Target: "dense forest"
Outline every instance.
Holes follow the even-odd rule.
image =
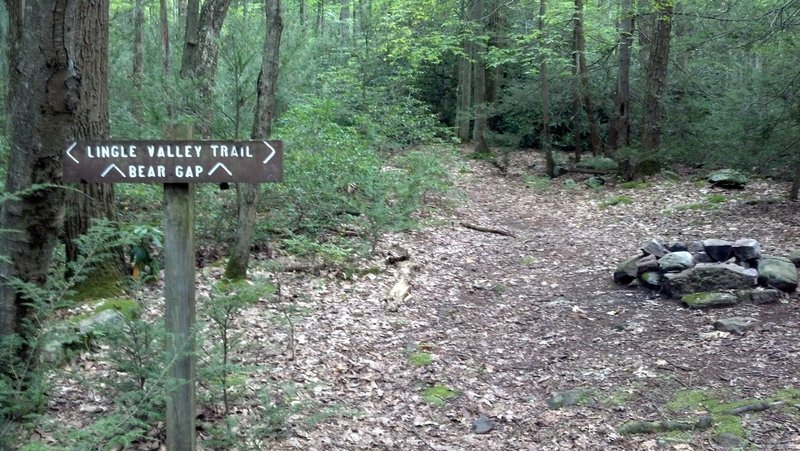
[[[281,284],[272,279],[253,284],[252,258],[276,274],[282,257],[301,257],[300,271],[330,268],[339,277],[353,277],[355,259],[373,257],[383,234],[413,229],[451,185],[450,173],[456,161],[485,161],[502,176],[535,167],[516,167],[524,155],[543,154],[543,174],[554,179],[570,171],[598,171],[629,183],[669,174],[729,168],[786,185],[785,196],[795,202],[800,192],[800,2],[795,0],[701,1],[655,0],[539,0],[535,2],[480,0],[55,0],[52,5],[7,0],[0,10],[1,79],[7,107],[0,113],[0,171],[6,180],[1,217],[0,351],[0,447],[21,447],[47,402],[52,368],[62,366],[66,357],[43,359],[45,337],[53,334],[55,320],[87,299],[107,298],[126,318],[125,332],[106,331],[104,339],[135,343],[113,358],[130,378],[112,387],[124,395],[118,415],[60,443],[66,448],[119,449],[144,442],[163,411],[164,365],[152,352],[166,340],[134,293],[157,285],[163,261],[163,186],[152,184],[63,184],[61,162],[66,142],[73,140],[211,139],[216,140],[274,139],[283,141],[286,168],[283,183],[194,186],[197,266],[203,268],[224,263],[225,278],[208,286],[206,294],[218,306],[200,314],[223,346],[213,351],[215,367],[208,369],[209,393],[223,397],[216,426],[230,441],[213,445],[226,450],[242,437],[233,425],[229,391],[241,369],[229,360],[228,322],[265,293],[281,300]],[[273,405],[271,421],[291,414],[291,407]],[[76,335],[75,344],[92,347]]]

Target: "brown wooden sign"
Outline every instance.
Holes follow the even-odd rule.
[[[154,141],[76,141],[68,144],[63,157],[63,178],[64,182],[123,183],[169,183],[280,182],[283,178],[283,154],[281,141],[184,141],[158,140]]]

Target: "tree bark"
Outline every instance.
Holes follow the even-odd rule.
[[[622,0],[622,27],[618,49],[618,65],[617,88],[614,102],[615,106],[609,133],[609,145],[612,150],[630,146],[631,141],[630,118],[630,79],[629,75],[630,67],[631,51],[635,21],[632,9],[632,0]]]
[[[540,76],[542,104],[541,145],[545,153],[546,159],[546,173],[551,178],[555,176],[555,164],[549,128],[550,118],[550,101],[548,75],[547,58],[546,53],[542,51],[540,65]],[[540,0],[539,14],[538,19],[538,28],[540,32],[540,40],[544,43],[544,20],[546,12],[546,0]]]
[[[463,145],[470,141],[471,121],[471,115],[470,111],[472,104],[472,58],[473,52],[471,39],[467,38],[462,38],[462,54],[458,57],[457,74],[456,136]],[[468,17],[466,2],[462,1],[460,4],[460,17],[464,20]]]
[[[663,108],[662,96],[666,87],[673,11],[672,0],[654,0],[653,4],[655,8],[654,16],[655,24],[646,70],[646,83],[644,101],[644,112],[642,146],[642,152],[649,156],[660,147],[661,127]]]
[[[213,88],[216,73],[218,58],[218,51],[217,40],[220,34],[231,0],[207,0],[203,5],[196,27],[196,32],[192,35],[189,30],[190,20],[190,14],[187,14],[187,32],[185,40],[185,51],[182,63],[181,77],[194,77],[200,97],[200,101],[195,110],[200,123],[198,127],[201,137],[206,140],[211,137],[213,110],[212,106]]]
[[[0,254],[6,257],[0,265],[0,336],[18,333],[25,337],[27,332],[22,322],[33,313],[25,298],[5,281],[15,278],[38,285],[44,283],[63,220],[63,189],[49,187],[31,190],[32,186],[40,184],[57,184],[61,182],[61,156],[66,142],[75,136],[74,120],[81,93],[80,67],[65,45],[74,37],[70,20],[79,10],[65,1],[24,3],[14,0],[6,0],[9,34],[8,58],[10,67],[7,94],[9,156],[5,191],[19,194],[19,198],[7,200],[0,210],[0,229],[11,231],[0,234]]]
[[[79,0],[76,7],[79,12],[73,16],[71,33],[64,44],[69,54],[74,56],[75,64],[79,67],[80,87],[74,118],[75,126],[74,139],[106,141],[109,137],[108,106],[108,54],[109,4],[108,0]],[[99,218],[116,222],[116,215],[114,207],[114,187],[110,184],[87,183],[73,186],[74,190],[67,191],[65,196],[66,204],[64,239],[66,258],[69,262],[76,261],[80,251],[76,239],[86,233],[94,220]],[[91,271],[106,277],[119,277],[125,272],[125,257],[122,249],[116,249],[110,261],[103,263],[104,268],[96,268]]]
[[[322,36],[324,33],[324,12],[325,0],[317,0],[316,16],[314,32],[314,36]]]
[[[486,71],[485,60],[486,44],[480,36],[485,29],[483,16],[484,14],[484,0],[474,0],[471,18],[476,29],[474,41],[473,88],[473,94],[475,110],[475,117],[473,127],[473,152],[479,154],[485,154],[490,152],[485,137],[487,125],[486,84]]]
[[[136,0],[134,8],[134,47],[133,51],[134,55],[133,61],[132,76],[133,85],[136,90],[140,91],[142,87],[143,75],[143,57],[144,53],[143,44],[144,12],[144,0]],[[141,120],[141,113],[142,109],[141,98],[134,98],[133,109],[133,115],[137,120]]]
[[[598,126],[595,118],[592,100],[586,59],[585,54],[585,42],[583,24],[583,0],[575,0],[575,14],[574,18],[575,38],[575,47],[577,62],[577,67],[581,82],[580,87],[582,95],[583,105],[590,131],[590,141],[593,155],[597,156],[602,153],[600,137]]]
[[[198,25],[200,12],[200,0],[188,0],[186,7],[186,14],[184,44],[184,50],[182,58],[181,71],[180,76],[185,78],[194,73],[197,66],[196,62],[197,58],[198,44]]]
[[[268,0],[265,6],[267,33],[264,43],[261,69],[257,84],[257,98],[254,122],[251,137],[255,139],[267,139],[271,136],[273,123],[275,115],[275,106],[277,83],[279,71],[279,53],[283,26],[280,0]],[[260,195],[260,184],[249,184],[243,183],[238,185],[238,198],[239,204],[238,219],[239,229],[226,268],[226,277],[232,279],[246,279],[252,242],[257,207]]]

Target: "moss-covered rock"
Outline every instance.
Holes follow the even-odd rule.
[[[736,295],[726,292],[699,292],[682,296],[681,301],[690,307],[695,309],[728,306],[735,305],[740,302]]]

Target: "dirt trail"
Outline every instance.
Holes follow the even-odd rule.
[[[758,306],[742,305],[726,310],[694,311],[649,292],[620,289],[611,282],[612,269],[648,238],[687,239],[752,237],[761,241],[767,253],[780,253],[799,246],[798,205],[784,202],[747,204],[747,200],[775,198],[783,188],[758,181],[741,194],[712,190],[701,183],[657,181],[642,190],[567,188],[557,181],[547,185],[520,172],[502,178],[483,162],[469,162],[469,171],[460,171],[458,183],[465,202],[436,225],[413,233],[387,237],[382,246],[400,245],[408,249],[418,269],[413,271],[411,297],[401,302],[384,302],[398,272],[327,286],[297,329],[302,342],[297,360],[273,377],[319,383],[314,400],[351,409],[355,417],[334,418],[283,441],[280,448],[437,450],[657,449],[657,435],[621,436],[615,431],[625,421],[694,417],[703,413],[702,405],[672,412],[666,407],[678,391],[701,390],[725,400],[764,398],[783,388],[798,388],[800,336],[796,295],[787,303]],[[800,447],[796,410],[778,409],[743,418],[747,438],[762,449]],[[765,323],[762,328],[743,337],[710,335],[715,318],[734,315],[755,316]],[[588,399],[577,406],[552,411],[546,403],[554,393],[575,388],[587,389]],[[675,449],[713,449],[712,431],[687,434]],[[454,389],[459,396],[439,407],[425,399],[426,388],[439,385]],[[466,229],[459,221],[510,230],[516,238]],[[494,422],[494,429],[483,436],[472,431],[473,422],[484,414]],[[711,192],[727,199],[706,209],[680,208],[687,205],[704,204]],[[418,368],[411,361],[415,351],[431,354],[433,363]],[[603,207],[599,204],[620,194],[630,198],[631,204]],[[531,161],[515,161],[515,167],[526,168]]]
[[[511,175],[503,178],[485,162],[470,161],[457,170],[457,207],[438,211],[423,230],[387,236],[378,245],[383,252],[396,245],[408,249],[413,265],[408,299],[387,301],[387,295],[402,273],[379,258],[365,264],[363,273],[348,281],[331,274],[281,274],[282,305],[268,299],[245,311],[235,322],[244,339],[238,363],[263,367],[235,395],[241,428],[254,431],[264,428],[270,411],[263,398],[265,390],[288,416],[281,437],[249,445],[266,449],[345,450],[368,449],[405,450],[715,449],[712,430],[683,434],[676,443],[658,439],[666,434],[621,436],[616,429],[626,421],[694,418],[706,412],[703,404],[675,403],[676,394],[694,390],[728,401],[771,397],[780,388],[800,393],[800,311],[796,294],[782,303],[758,306],[740,305],[726,310],[694,311],[646,291],[624,290],[612,284],[612,269],[648,238],[688,239],[752,237],[759,240],[767,254],[783,254],[800,246],[800,204],[779,200],[787,187],[757,180],[740,193],[710,189],[703,182],[656,180],[637,190],[613,186],[598,190],[566,187],[560,178],[552,183],[523,170],[535,162],[542,167],[537,154],[516,154]],[[797,406],[744,415],[738,432],[760,449],[800,449]],[[85,387],[64,385],[53,416],[80,428],[104,413],[103,409],[73,417],[85,402]],[[714,319],[734,315],[758,317],[763,327],[742,337],[711,334]],[[554,393],[583,388],[586,398],[576,406],[552,410],[547,403]],[[512,231],[516,238],[464,228],[461,221]],[[487,434],[475,434],[472,423],[484,415],[494,426]],[[208,428],[200,432],[199,449],[212,449]],[[219,273],[207,268],[200,277],[202,284]],[[204,411],[203,422],[214,418],[214,412]]]

